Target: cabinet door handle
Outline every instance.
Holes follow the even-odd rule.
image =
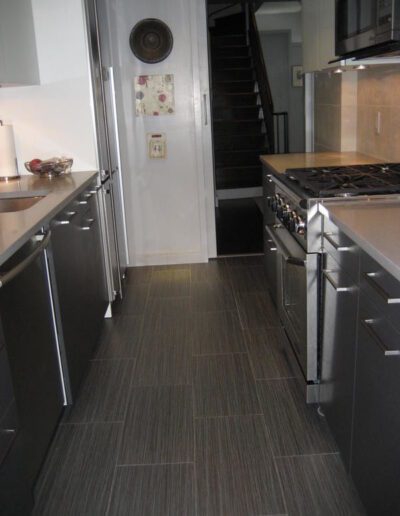
[[[362,274],[366,280],[371,287],[382,297],[387,304],[399,304],[400,302],[400,298],[391,298],[387,292],[372,278],[379,276],[379,272],[366,272]]]
[[[77,202],[79,203],[77,204],[82,205],[86,205],[88,204],[87,200],[81,200]]]
[[[77,213],[76,211],[68,211],[70,212],[66,212],[66,214],[67,218],[56,222],[58,223],[56,224],[65,225],[70,224],[70,223],[73,218]]]
[[[89,218],[91,219],[87,219],[87,225],[81,227],[82,230],[90,230],[95,220],[94,218]]]
[[[32,240],[38,241],[40,242],[30,255],[24,259],[13,268],[0,277],[0,288],[3,287],[13,279],[25,270],[36,258],[48,245],[51,237],[51,231],[49,230],[44,234],[35,235]]]
[[[388,349],[382,340],[373,328],[373,325],[376,321],[373,319],[362,319],[361,322],[362,325],[370,336],[382,351],[385,356],[400,356],[400,350],[396,349]]]
[[[204,125],[207,126],[208,124],[208,116],[207,99],[207,95],[205,92],[203,95],[203,103],[204,121]]]
[[[324,237],[335,249],[336,250],[340,252],[346,252],[351,250],[351,248],[347,246],[341,246],[332,238],[333,234],[330,232],[325,232],[324,235]]]
[[[352,290],[351,287],[339,287],[331,275],[332,272],[336,272],[335,271],[329,270],[323,270],[322,272],[324,276],[328,281],[337,293],[338,292],[348,292]]]

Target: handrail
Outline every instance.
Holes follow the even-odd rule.
[[[274,119],[273,115],[274,111],[273,102],[261,44],[255,16],[255,8],[252,3],[248,3],[246,6],[248,14],[249,32],[249,40],[251,47],[252,55],[255,67],[262,109],[267,132],[267,148],[270,153],[274,153],[275,146],[274,139]]]

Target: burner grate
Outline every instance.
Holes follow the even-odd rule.
[[[296,183],[308,194],[317,197],[326,197],[358,195],[373,195],[391,193],[400,193],[400,164],[378,164],[374,165],[360,165],[344,167],[326,167],[303,169],[290,169],[286,171],[286,177],[290,180]]]

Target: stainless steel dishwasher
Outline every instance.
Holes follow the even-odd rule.
[[[43,234],[37,234],[25,244],[5,263],[0,268],[0,306],[1,322],[8,359],[17,414],[16,422],[10,430],[15,432],[15,437],[0,465],[0,506],[3,514],[26,514],[32,503],[32,489],[61,414],[64,402],[59,355],[53,315],[53,306],[49,286],[46,248],[50,240],[50,232]]]

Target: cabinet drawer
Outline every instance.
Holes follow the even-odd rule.
[[[359,249],[356,244],[333,224],[330,220],[325,217],[323,225],[322,244],[324,251],[330,255],[348,275],[354,279],[358,279],[359,271]]]
[[[386,355],[385,350],[394,350],[400,344],[400,334],[383,318],[379,318],[376,307],[364,298],[360,302],[360,319],[358,337],[354,413],[353,446],[351,474],[367,513],[372,515],[389,515],[400,514],[400,498],[398,494],[399,465],[400,461],[400,417],[398,408],[400,404],[400,356]],[[375,318],[377,322],[369,323],[364,322]]]
[[[400,329],[400,282],[385,270],[374,260],[364,252],[361,253],[360,278],[360,282],[362,291],[376,306],[379,312],[385,317],[398,329]]]

